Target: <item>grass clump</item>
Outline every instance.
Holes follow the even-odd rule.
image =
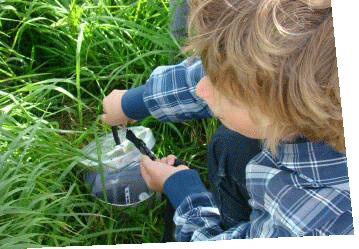
[[[166,202],[158,198],[149,205],[143,205],[133,208],[118,210],[93,198],[89,188],[82,179],[82,174],[85,169],[80,162],[86,155],[82,155],[81,148],[95,137],[111,131],[98,118],[102,111],[102,99],[114,88],[128,89],[143,84],[156,66],[181,61],[180,55],[173,60],[172,55],[179,52],[179,46],[168,31],[170,13],[167,0],[138,1],[120,0],[0,0],[0,194],[0,248],[20,248],[49,246],[104,245],[159,242],[163,231],[162,211]],[[155,153],[160,157],[173,154],[190,163],[206,181],[206,167],[205,160],[207,145],[218,124],[216,120],[189,121],[178,124],[160,122],[150,117],[136,123],[151,128],[156,138]]]

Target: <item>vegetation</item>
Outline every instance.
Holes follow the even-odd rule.
[[[82,178],[85,168],[80,162],[85,156],[80,149],[91,140],[110,132],[110,128],[102,124],[98,117],[102,111],[102,99],[115,88],[126,89],[143,84],[155,67],[181,61],[181,55],[173,58],[173,54],[178,54],[180,46],[169,33],[170,12],[167,0],[0,0],[0,197],[0,248],[19,248],[53,246],[57,247],[81,245],[109,245],[127,243],[142,243],[159,242],[163,232],[162,211],[166,200],[157,199],[149,205],[140,205],[135,208],[117,209],[94,198]],[[218,124],[215,120],[188,121],[181,123],[162,123],[150,117],[135,124],[151,128],[157,140],[155,150],[158,157],[173,154],[186,161],[206,179],[206,154],[207,144]]]

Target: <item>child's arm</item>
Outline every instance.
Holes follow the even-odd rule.
[[[103,102],[104,110],[103,121],[111,125],[115,125],[124,124],[125,121],[132,120],[140,120],[151,115],[162,121],[179,121],[189,119],[210,118],[211,114],[207,104],[195,94],[195,87],[198,82],[203,76],[203,70],[201,62],[197,59],[192,60],[188,59],[177,65],[161,66],[155,69],[147,81],[145,85],[127,91],[115,90],[106,97]]]
[[[197,173],[193,170],[183,170],[174,173],[166,179],[163,190],[166,195],[176,209],[174,220],[176,227],[176,241],[180,242],[201,241],[219,240],[242,239],[246,238],[247,231],[250,226],[250,222],[245,221],[240,223],[228,230],[223,230],[220,225],[221,218],[219,210],[215,204],[212,194],[206,190]]]
[[[239,222],[236,226],[224,231],[220,226],[220,215],[211,194],[204,190],[200,183],[199,176],[193,171],[184,171],[176,172],[169,177],[164,184],[164,192],[176,209],[174,220],[176,227],[176,241],[222,240],[229,239],[238,239],[264,237],[315,236],[322,235],[346,235],[353,234],[353,221],[345,156],[339,154],[327,149],[323,149],[323,145],[319,144],[315,149],[316,155],[312,156],[313,151],[309,151],[312,157],[308,160],[308,154],[290,156],[300,160],[297,167],[301,170],[296,171],[283,167],[279,167],[269,153],[261,152],[247,168],[247,187],[251,197],[250,201],[253,210],[249,221]],[[307,143],[303,143],[302,148],[306,147]],[[311,178],[312,171],[315,177]]]
[[[212,194],[204,190],[199,182],[199,178],[193,170],[178,171],[169,177],[164,186],[164,192],[169,198],[172,204],[176,209],[174,220],[176,227],[176,240],[180,242],[242,239],[262,237],[266,238],[273,237],[309,236],[328,235],[345,235],[353,234],[353,223],[352,212],[347,200],[343,200],[343,195],[339,193],[334,189],[329,188],[300,190],[296,189],[301,195],[296,195],[294,199],[288,196],[287,201],[294,203],[293,207],[279,211],[279,203],[273,200],[273,205],[266,205],[255,211],[258,215],[251,215],[251,220],[240,222],[233,227],[227,230],[223,230],[220,226],[220,213],[213,200]],[[295,202],[305,201],[305,204],[297,205]],[[307,193],[311,191],[313,195]],[[278,209],[278,214],[274,210]],[[292,188],[297,189],[293,185]]]
[[[202,63],[198,58],[190,58],[177,65],[171,66],[164,66],[156,68],[147,82],[144,92],[143,97],[144,102],[150,114],[162,121],[173,121],[173,122],[192,119],[207,118],[211,117],[212,115],[208,107],[207,103],[197,96],[195,92],[196,85],[204,75]]]
[[[153,161],[143,155],[141,158],[141,174],[148,187],[157,192],[164,192],[169,199],[173,207],[177,208],[176,214],[174,218],[176,225],[176,240],[181,242],[203,240],[217,240],[243,238],[249,223],[238,224],[235,228],[225,231],[219,225],[221,220],[219,211],[212,198],[212,194],[207,191],[199,176],[196,171],[190,169],[183,165],[176,167],[172,167],[175,157],[169,156],[160,160]]]

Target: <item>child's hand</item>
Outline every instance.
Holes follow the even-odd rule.
[[[190,169],[187,166],[181,165],[177,167],[173,167],[174,161],[176,157],[172,155],[169,156],[160,160],[153,161],[148,157],[142,155],[140,160],[141,170],[141,174],[148,187],[157,192],[162,192],[164,184],[168,177],[178,171]]]
[[[103,99],[103,110],[104,114],[101,117],[102,121],[107,124],[113,126],[121,125],[125,125],[129,122],[133,123],[136,120],[132,120],[126,117],[122,109],[121,103],[122,97],[127,90],[113,90],[110,94]]]

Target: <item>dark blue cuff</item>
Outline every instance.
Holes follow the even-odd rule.
[[[197,193],[207,192],[207,191],[200,178],[196,171],[192,170],[183,170],[175,173],[169,177],[166,181],[164,185],[164,192],[170,201],[174,208],[177,208],[183,201],[186,197],[192,194]]]
[[[127,117],[134,120],[140,120],[145,118],[150,115],[150,113],[147,108],[144,102],[143,98],[143,94],[145,90],[145,86],[143,85],[136,88],[131,89],[125,92],[125,93],[122,98],[121,104],[122,106],[122,110],[126,116]]]

